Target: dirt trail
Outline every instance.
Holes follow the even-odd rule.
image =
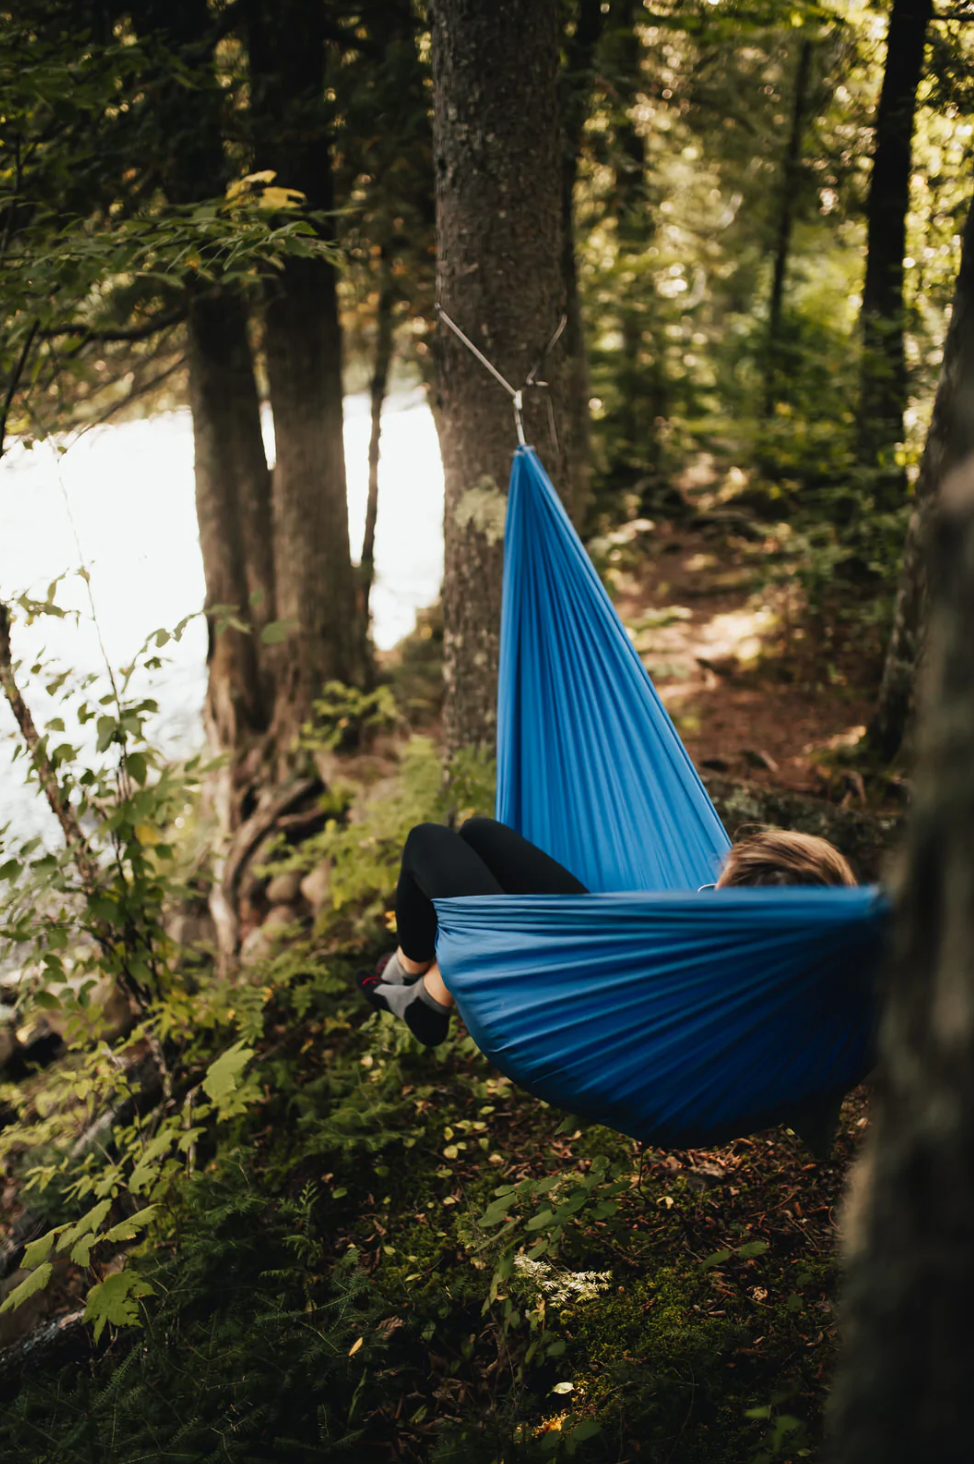
[[[780,543],[771,537],[740,536],[721,522],[688,529],[669,523],[638,520],[604,540],[610,586],[621,615],[696,765],[764,784],[836,796],[835,774],[821,765],[822,753],[857,741],[868,719],[872,694],[868,686],[854,685],[857,666],[824,664],[814,655],[797,617],[800,598],[779,567],[777,584],[768,575],[772,563],[780,561]],[[838,784],[838,797],[864,801],[854,775]]]

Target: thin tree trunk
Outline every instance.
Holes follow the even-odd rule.
[[[904,476],[894,459],[902,439],[908,384],[904,345],[904,261],[912,163],[912,143],[918,86],[922,72],[927,29],[932,15],[932,0],[893,0],[889,25],[884,79],[876,120],[873,165],[867,204],[867,255],[861,314],[862,353],[857,453],[862,467],[879,470],[876,493],[879,506],[896,508],[902,502]]]
[[[932,554],[930,673],[921,724],[917,786],[906,852],[895,955],[882,1034],[882,1075],[868,1155],[856,1179],[860,1213],[854,1218],[845,1305],[845,1345],[832,1404],[833,1464],[965,1464],[971,1457],[970,1401],[974,1359],[974,997],[974,458],[969,457],[946,481],[941,494]],[[966,432],[974,440],[974,417]]]
[[[274,560],[278,617],[291,631],[280,649],[273,735],[280,773],[293,761],[295,738],[327,680],[361,684],[365,674],[365,635],[357,605],[356,580],[350,556],[343,438],[342,351],[334,266],[324,258],[290,258],[268,287],[264,343],[277,450],[273,481]],[[300,190],[318,219],[333,207],[329,118],[325,109],[325,7],[289,0],[272,13],[256,2],[249,7],[248,42],[258,167],[275,169],[280,185]]]
[[[434,95],[434,139],[439,247],[437,281],[440,304],[516,387],[523,383],[564,312],[562,158],[557,93],[560,29],[558,0],[436,0],[431,12]],[[516,443],[510,400],[459,342],[441,326],[438,415],[446,485],[444,601],[445,740],[447,756],[461,746],[490,746],[495,738],[503,525],[511,453]],[[567,355],[560,344],[544,366],[557,426],[558,447],[550,439],[546,407],[537,391],[526,398],[526,434],[538,446],[560,491],[570,504],[574,450]]]
[[[641,9],[641,0],[618,0],[609,15],[614,26],[617,70],[616,101],[620,113],[615,129],[615,141],[620,161],[616,167],[615,198],[618,253],[624,267],[627,260],[634,261],[645,249],[654,230],[646,193],[646,143],[636,124],[633,113],[638,97],[641,75],[642,44],[636,28],[637,11]],[[619,323],[622,337],[621,368],[618,379],[621,392],[620,430],[630,463],[638,470],[657,456],[654,419],[650,419],[643,399],[644,377],[641,361],[647,303],[639,290],[632,290],[624,301]]]
[[[887,762],[897,755],[909,730],[923,644],[928,590],[927,559],[930,522],[942,484],[948,474],[974,451],[974,205],[973,201],[964,228],[961,258],[935,402],[915,488],[893,618],[876,713],[869,730],[869,743]]]
[[[213,746],[231,754],[231,801],[221,812],[230,828],[239,823],[247,785],[256,772],[254,752],[269,725],[273,693],[267,650],[259,641],[261,627],[274,618],[274,600],[269,475],[260,428],[259,405],[243,305],[238,299],[222,293],[193,299],[188,320],[190,397],[194,428],[197,515],[206,584],[209,677],[206,704],[206,723]],[[229,606],[235,619],[254,626],[252,631],[221,627]]]
[[[48,755],[46,742],[39,733],[17,682],[11,647],[9,610],[4,603],[0,601],[0,687],[13,713],[42,791],[52,812],[60,826],[85,892],[91,894],[98,885],[98,866],[68,796]]]
[[[802,146],[807,123],[813,42],[806,39],[800,42],[793,98],[791,125],[782,170],[772,287],[770,298],[764,408],[765,418],[773,414],[778,392],[778,383],[782,365],[782,334],[784,290],[792,239],[798,190],[802,168]]]
[[[569,360],[570,412],[575,425],[575,457],[572,508],[577,523],[583,521],[591,494],[590,385],[584,323],[579,285],[575,227],[574,191],[577,180],[584,127],[589,114],[595,53],[605,23],[601,0],[579,0],[574,29],[566,48],[565,62],[561,74],[560,94],[564,131],[562,185],[562,241],[566,315],[565,350]]]
[[[371,421],[368,462],[369,466],[366,514],[360,568],[363,617],[368,625],[370,596],[374,578],[374,552],[378,505],[380,444],[382,412],[387,392],[389,374],[393,353],[393,307],[395,295],[387,264],[384,257],[380,262],[382,272],[376,317],[377,325],[376,350],[370,389]]]

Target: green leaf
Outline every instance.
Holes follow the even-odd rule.
[[[769,1250],[769,1243],[765,1241],[754,1241],[748,1242],[736,1248],[735,1254],[742,1258],[752,1258],[763,1254]]]
[[[103,1282],[93,1287],[87,1294],[84,1321],[94,1322],[94,1341],[98,1341],[107,1322],[115,1326],[138,1325],[137,1299],[154,1293],[154,1289],[131,1268],[110,1276]]]
[[[152,1204],[142,1209],[113,1227],[100,1238],[110,1242],[120,1242],[132,1239],[147,1225],[157,1209],[158,1205]]]
[[[112,1200],[108,1198],[98,1203],[75,1224],[64,1230],[58,1242],[58,1251],[64,1251],[74,1247],[81,1238],[94,1233],[99,1228],[111,1209]],[[87,1264],[87,1259],[80,1263]],[[75,1258],[72,1250],[72,1260]]]
[[[140,786],[144,786],[147,776],[147,764],[145,756],[138,752],[129,752],[126,757],[125,762],[128,773]]]
[[[0,1307],[0,1314],[15,1310],[33,1295],[45,1288],[50,1278],[53,1268],[51,1263],[45,1263],[40,1265],[26,1277],[24,1281],[10,1292]]]
[[[148,1144],[129,1180],[129,1188],[131,1192],[138,1193],[147,1188],[156,1178],[160,1160],[168,1151],[177,1135],[178,1131],[171,1128],[163,1128]]]
[[[298,625],[298,621],[290,620],[288,621],[272,621],[265,625],[260,632],[260,639],[263,644],[268,645],[280,644],[288,639]]]
[[[52,993],[41,989],[34,994],[34,1004],[38,1007],[45,1010],[61,1010],[61,1001]]]
[[[31,1269],[43,1263],[47,1258],[56,1239],[64,1227],[55,1227],[51,1231],[26,1245],[22,1265],[24,1269]]]
[[[118,728],[118,724],[114,717],[100,716],[97,722],[97,752],[101,753],[105,751],[115,738]]]
[[[722,1264],[729,1260],[733,1252],[728,1249],[721,1249],[711,1254],[700,1263],[700,1269],[705,1271]]]
[[[525,1230],[529,1231],[538,1230],[551,1224],[555,1220],[554,1212],[550,1209],[545,1209],[530,1218],[525,1225]]]
[[[208,1069],[202,1085],[207,1096],[220,1108],[226,1105],[226,1101],[238,1088],[238,1079],[246,1065],[254,1054],[254,1050],[240,1040],[213,1062]]]

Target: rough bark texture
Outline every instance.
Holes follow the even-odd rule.
[[[932,513],[944,478],[974,450],[974,203],[965,224],[960,265],[936,397],[916,485],[894,611],[893,626],[885,660],[877,711],[869,732],[870,743],[888,761],[898,754],[911,722],[926,619],[928,538]]]
[[[560,93],[563,124],[562,216],[563,269],[567,325],[563,344],[569,360],[569,408],[575,428],[575,452],[572,509],[576,522],[583,522],[591,494],[590,477],[591,438],[589,401],[591,396],[587,351],[576,255],[574,194],[585,123],[589,114],[596,47],[602,34],[604,19],[601,0],[579,0],[560,78]]]
[[[342,409],[342,340],[338,316],[335,268],[324,258],[292,258],[268,287],[264,342],[276,441],[276,462],[273,475],[274,554],[277,616],[294,627],[281,649],[273,729],[282,772],[289,759],[295,735],[327,680],[360,683],[364,675],[365,639],[356,604],[356,584],[349,547]],[[327,211],[333,206],[329,122],[325,107],[325,7],[289,0],[274,13],[259,5],[251,6],[248,34],[257,167],[275,169],[279,185],[301,190],[311,211]]]
[[[233,606],[237,617],[254,626],[254,634],[231,628],[218,632],[220,616],[208,613],[208,686],[205,720],[213,745],[234,754],[234,773],[242,774],[244,753],[267,730],[272,694],[269,672],[261,666],[260,627],[274,617],[274,601],[269,474],[260,429],[259,405],[243,305],[230,295],[218,294],[193,300],[188,321],[190,398],[194,425],[196,504],[206,586],[206,608]]]
[[[917,91],[923,67],[926,33],[932,16],[932,0],[892,0],[884,77],[876,121],[873,165],[867,204],[867,259],[861,310],[862,356],[858,440],[859,461],[865,468],[882,470],[876,493],[895,507],[901,500],[904,479],[895,462],[895,451],[902,438],[908,384],[904,347],[904,258],[906,246],[906,222],[909,209],[912,147]]]
[[[270,506],[270,477],[261,435],[260,404],[248,334],[248,307],[244,297],[228,289],[200,288],[188,290],[187,325],[190,403],[193,417],[197,514],[206,585],[206,609],[224,606],[223,616],[208,614],[208,690],[204,717],[213,748],[229,754],[226,770],[212,781],[222,823],[231,829],[245,816],[260,766],[272,703],[273,652],[262,645],[258,634],[275,613]],[[156,91],[159,126],[175,143],[163,161],[160,179],[171,202],[185,205],[223,193],[230,176],[223,146],[223,96],[212,70],[217,34],[206,0],[147,0],[138,16],[148,35],[160,37],[183,61],[199,70],[206,84],[190,90],[168,76]],[[217,634],[230,606],[236,618],[253,626],[253,635],[230,627]]]
[[[366,513],[360,567],[362,613],[365,623],[369,624],[369,604],[374,575],[374,553],[378,508],[379,468],[382,416],[393,353],[393,306],[395,296],[387,261],[383,256],[377,312],[376,350],[370,387],[371,418],[368,463],[369,468]]]
[[[906,850],[896,941],[881,1039],[882,1066],[869,1152],[860,1178],[862,1201],[849,1266],[845,1319],[845,1347],[833,1400],[834,1464],[961,1464],[971,1458],[970,1390],[974,1367],[974,1028],[974,483],[974,459],[968,459],[943,486],[932,560],[930,666],[920,733],[916,795]]]
[[[764,410],[766,416],[773,414],[777,395],[777,385],[783,364],[781,345],[785,283],[793,233],[798,189],[802,170],[802,146],[808,118],[809,93],[814,45],[810,40],[801,40],[799,47],[792,106],[791,126],[782,166],[771,295],[769,307],[768,340]]]
[[[565,310],[561,134],[557,102],[559,7],[556,0],[438,0],[431,6],[435,163],[439,252],[437,278],[439,303],[516,388],[522,384]],[[495,737],[503,524],[506,487],[515,435],[509,398],[462,345],[441,324],[437,415],[445,473],[445,740],[448,754],[462,745],[490,745]],[[570,503],[574,451],[567,356],[561,342],[543,367],[557,426],[558,448],[551,442],[547,405],[536,390],[526,396],[525,435],[538,447],[559,490]]]

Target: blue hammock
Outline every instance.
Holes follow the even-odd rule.
[[[696,890],[715,877],[731,841],[533,448],[515,452],[507,511],[499,689],[497,817],[558,859],[594,892],[584,896],[485,897],[438,900],[438,959],[477,1046],[512,1080],[549,1102],[642,1140],[673,1148],[716,1143],[777,1123],[846,1091],[862,1079],[873,1063],[876,971],[888,922],[887,900],[874,888]]]

